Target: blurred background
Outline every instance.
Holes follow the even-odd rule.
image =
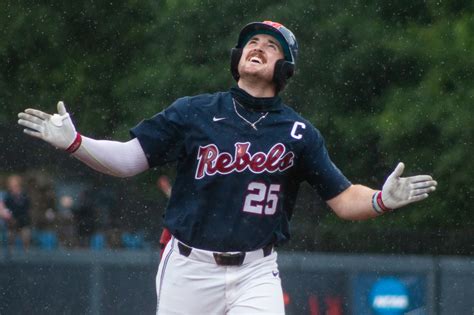
[[[465,314],[472,314],[474,290],[474,217],[472,213],[474,179],[474,119],[472,114],[474,94],[474,5],[472,1],[393,1],[254,1],[184,0],[162,1],[1,1],[0,22],[0,235],[2,254],[0,261],[0,314],[121,313],[112,307],[129,291],[108,283],[106,279],[123,279],[138,274],[147,280],[147,306],[138,307],[130,295],[122,313],[150,313],[155,308],[153,278],[159,258],[159,235],[167,198],[159,179],[174,178],[173,164],[126,180],[98,174],[66,154],[23,134],[15,115],[29,106],[53,113],[58,100],[64,100],[78,131],[89,137],[127,141],[129,129],[171,104],[177,97],[226,90],[235,84],[229,71],[230,49],[235,45],[240,29],[249,22],[269,19],[283,23],[296,34],[300,48],[297,71],[282,96],[285,102],[312,122],[324,136],[333,161],[351,181],[379,189],[399,160],[406,163],[405,175],[430,174],[438,181],[438,189],[429,199],[377,219],[364,222],[339,221],[308,185],[301,188],[292,223],[292,241],[281,249],[284,286],[288,286],[288,314],[384,314],[374,292],[379,282],[396,281],[422,297],[394,314]],[[46,303],[38,284],[59,277],[60,271],[79,282],[85,273],[93,278],[76,301]],[[361,273],[352,266],[362,266],[373,255],[383,263],[407,267],[395,270],[373,266]],[[440,271],[453,266],[454,273],[466,283],[456,282],[458,294],[450,300],[446,295],[452,279]],[[341,259],[338,281],[322,272]],[[21,295],[39,308],[24,310],[17,301]],[[296,281],[304,272],[317,276],[315,281]],[[303,266],[305,261],[320,261],[322,270]],[[118,270],[115,276],[103,272],[109,264]],[[358,300],[349,292],[367,293],[367,299]],[[50,274],[34,281],[30,278],[46,270]],[[305,293],[291,300],[291,290]],[[56,286],[67,286],[63,276]],[[18,209],[14,218],[8,208]],[[421,266],[409,259],[422,259]]]

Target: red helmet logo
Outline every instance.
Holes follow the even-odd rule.
[[[282,24],[276,22],[270,21],[264,21],[263,23],[267,24],[274,27],[275,28],[279,29],[282,25]]]

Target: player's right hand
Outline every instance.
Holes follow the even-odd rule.
[[[27,128],[22,131],[27,134],[45,141],[60,149],[66,150],[74,143],[77,135],[78,135],[63,102],[59,101],[57,105],[57,109],[58,113],[53,115],[34,109],[29,108],[18,114],[19,119],[17,123]]]

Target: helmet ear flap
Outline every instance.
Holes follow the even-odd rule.
[[[240,76],[238,72],[238,66],[242,55],[242,51],[244,51],[240,48],[232,48],[231,51],[231,62],[230,67],[231,73],[234,79],[237,81],[239,80]]]
[[[294,64],[291,63],[283,59],[279,59],[275,64],[273,79],[273,80],[276,85],[277,92],[282,91],[285,87],[287,83],[287,80],[293,76],[294,74],[295,68]]]

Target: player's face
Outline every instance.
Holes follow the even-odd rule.
[[[283,50],[277,39],[272,36],[265,34],[259,34],[252,37],[247,43],[243,49],[242,56],[240,60],[238,69],[241,78],[244,79],[249,77],[256,78],[270,82],[272,82],[275,64],[277,60],[284,58]]]

